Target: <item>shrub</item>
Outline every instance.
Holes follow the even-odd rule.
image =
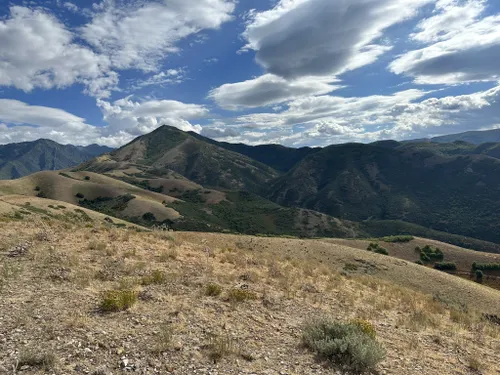
[[[424,262],[422,260],[418,260],[416,261],[415,262],[415,263],[420,265],[424,265]]]
[[[145,213],[142,217],[145,221],[155,222],[156,220],[156,218],[154,214],[150,212]]]
[[[243,302],[247,300],[255,300],[257,297],[255,293],[244,289],[233,288],[228,291],[227,296],[227,300],[231,302]]]
[[[80,199],[83,199],[84,198],[84,194],[83,194],[79,192],[79,194],[78,192],[75,196]]]
[[[303,332],[302,341],[305,346],[316,353],[320,359],[327,360],[338,365],[343,366],[352,371],[362,372],[374,370],[377,364],[385,358],[385,351],[381,345],[371,335],[364,332],[364,328],[355,323],[343,323],[337,322],[330,318],[319,318],[305,324],[303,328]]]
[[[205,290],[205,295],[210,296],[219,296],[222,292],[222,287],[219,285],[214,283],[210,283],[206,285]]]
[[[382,241],[390,243],[402,243],[409,242],[415,239],[414,238],[414,237],[410,235],[397,235],[395,236],[388,236],[381,238]]]
[[[389,255],[388,250],[376,243],[370,243],[367,249],[368,251],[372,251],[376,253],[385,255]]]
[[[457,266],[455,263],[451,262],[439,262],[434,264],[434,268],[441,271],[455,271],[457,270]]]
[[[483,271],[478,269],[478,270],[475,271],[475,273],[476,281],[481,282],[482,282],[484,275]]]
[[[34,190],[36,191],[40,191],[41,190],[40,186],[36,186]]]
[[[382,247],[378,247],[380,248],[375,249],[375,253],[386,255],[389,255],[388,251],[384,248]]]
[[[103,293],[101,302],[100,307],[102,311],[106,312],[110,312],[121,311],[126,310],[133,306],[137,301],[138,293],[134,291],[130,290],[114,290],[112,291],[107,291]]]
[[[89,181],[90,180],[90,176],[86,176],[85,175],[84,180]]]
[[[433,260],[441,260],[441,262],[444,258],[444,253],[438,248],[434,248],[428,245],[425,245],[420,251],[420,259],[425,262],[429,262]]]
[[[143,276],[141,280],[141,284],[145,286],[154,284],[157,285],[164,284],[166,281],[167,277],[165,273],[159,270],[153,270],[149,275]]]
[[[477,270],[486,271],[496,271],[500,270],[500,263],[478,263],[474,262],[472,265],[472,269],[473,271]]]

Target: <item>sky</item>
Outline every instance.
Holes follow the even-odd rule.
[[[0,0],[0,144],[48,138],[63,144],[89,145],[94,143],[118,147],[162,125],[169,125],[222,141],[255,144],[277,143],[292,147],[317,146],[348,142],[371,142],[383,139],[406,140],[476,130],[500,128],[500,2],[496,0],[238,0],[42,0],[38,1]]]

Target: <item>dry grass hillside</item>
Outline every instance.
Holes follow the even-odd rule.
[[[120,210],[120,216],[127,218],[140,217],[148,212],[152,212],[159,221],[176,219],[180,214],[173,209],[165,207],[164,203],[173,203],[177,198],[146,190],[100,174],[89,172],[73,172],[67,171],[48,171],[36,173],[18,180],[0,181],[0,195],[13,195],[40,196],[51,199],[55,199],[77,205],[82,198],[92,200],[106,198],[115,198],[131,194],[136,198],[127,202]]]
[[[486,264],[489,263],[500,263],[500,254],[487,253],[466,249],[442,242],[424,238],[415,237],[412,241],[406,242],[386,242],[382,240],[360,240],[338,239],[325,239],[324,241],[340,245],[366,250],[371,243],[376,242],[388,250],[390,256],[413,262],[419,260],[419,253],[415,251],[416,247],[422,248],[427,245],[432,247],[441,249],[444,254],[444,262],[454,262],[457,266],[457,271],[453,273],[467,279],[474,279],[474,275],[471,271],[473,262]],[[500,275],[497,271],[490,274],[486,274],[483,280],[483,284],[500,289]],[[432,267],[431,263],[428,267]]]
[[[376,365],[375,372],[382,374],[497,374],[500,357],[500,327],[482,318],[482,313],[500,314],[500,293],[477,284],[400,260],[341,245],[318,241],[195,233],[147,232],[137,227],[121,228],[108,224],[98,215],[84,221],[67,219],[32,209],[30,216],[12,212],[25,209],[20,201],[6,201],[2,196],[0,231],[0,374],[117,374],[130,372],[146,374],[345,374],[341,365],[320,360],[302,344],[304,323],[311,323],[316,316],[328,316],[336,322],[357,322],[376,330],[376,338],[385,351],[385,359]],[[30,205],[39,208],[40,200],[33,197]]]

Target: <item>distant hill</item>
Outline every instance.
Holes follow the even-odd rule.
[[[19,178],[37,172],[47,170],[56,170],[63,169],[75,166],[94,157],[107,152],[112,151],[112,149],[104,146],[92,145],[85,147],[59,144],[50,140],[41,139],[33,142],[16,143],[4,145],[0,145],[0,179],[2,180]]]
[[[432,138],[431,141],[441,143],[450,143],[456,141],[462,141],[478,145],[485,143],[500,143],[500,129],[492,129],[494,130],[476,131],[472,131],[456,134],[441,136]]]
[[[279,172],[268,166],[244,155],[222,148],[205,138],[199,138],[170,126],[162,126],[151,133],[140,137],[121,148],[109,154],[109,157],[96,159],[79,167],[79,170],[87,170],[102,173],[117,169],[123,170],[132,167],[145,177],[149,176],[164,177],[173,171],[194,182],[207,188],[241,190],[247,190],[253,192],[260,192],[265,186],[267,182],[279,176]]]
[[[480,153],[498,149],[494,144],[485,148],[461,142],[441,145],[436,143],[406,143],[384,142],[369,145],[361,144],[349,144],[329,146],[307,157],[281,178],[277,179],[270,188],[267,197],[274,202],[285,206],[311,209],[339,218],[358,222],[375,220],[401,220],[444,232],[454,233],[500,243],[500,159]]]

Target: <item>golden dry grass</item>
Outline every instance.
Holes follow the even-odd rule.
[[[389,243],[381,241],[358,240],[340,239],[324,239],[325,242],[351,247],[363,250],[366,249],[371,242],[377,242],[389,251],[390,256],[406,260],[410,262],[414,262],[419,259],[419,253],[415,252],[415,247],[423,248],[426,244],[435,248],[439,248],[443,251],[445,256],[444,261],[456,263],[459,275],[466,279],[474,280],[474,276],[471,272],[473,262],[482,263],[500,263],[500,254],[495,254],[487,253],[466,249],[438,241],[417,237],[412,241],[404,243]],[[484,278],[484,284],[495,288],[500,289],[500,279],[499,274]]]
[[[461,290],[465,301],[468,293],[476,293],[480,304],[470,304],[468,312],[449,308],[434,300],[431,295],[409,289],[414,286],[401,274],[424,272],[420,277],[430,282],[441,282],[446,292],[463,287],[462,280],[411,265],[402,265],[403,261],[323,242],[199,233],[138,232],[133,229],[119,229],[96,223],[89,227],[76,223],[67,224],[55,219],[45,220],[47,239],[40,235],[41,227],[26,220],[0,220],[0,241],[9,247],[25,241],[33,243],[27,254],[18,258],[0,257],[2,264],[20,270],[5,278],[0,300],[0,345],[8,350],[0,350],[0,372],[11,369],[27,348],[54,355],[54,373],[72,373],[76,367],[85,372],[121,373],[124,361],[138,372],[188,374],[214,372],[221,374],[279,372],[293,374],[309,374],[313,371],[327,373],[309,352],[300,347],[300,326],[310,317],[327,314],[341,320],[364,319],[372,323],[388,354],[379,367],[381,374],[470,374],[472,367],[479,367],[483,374],[495,374],[500,352],[500,332],[498,327],[480,319],[481,314],[472,309],[485,307],[489,312],[499,295],[481,294],[476,288],[489,289],[470,283],[474,288]],[[137,295],[137,302],[127,310],[103,314],[99,309],[104,292],[122,290]],[[23,370],[23,374],[42,374],[46,369],[35,364]],[[343,270],[346,262],[356,264],[359,270],[347,272]],[[220,285],[220,293],[206,293],[210,284]],[[142,283],[146,278],[160,281]],[[471,361],[472,354],[481,361]]]

